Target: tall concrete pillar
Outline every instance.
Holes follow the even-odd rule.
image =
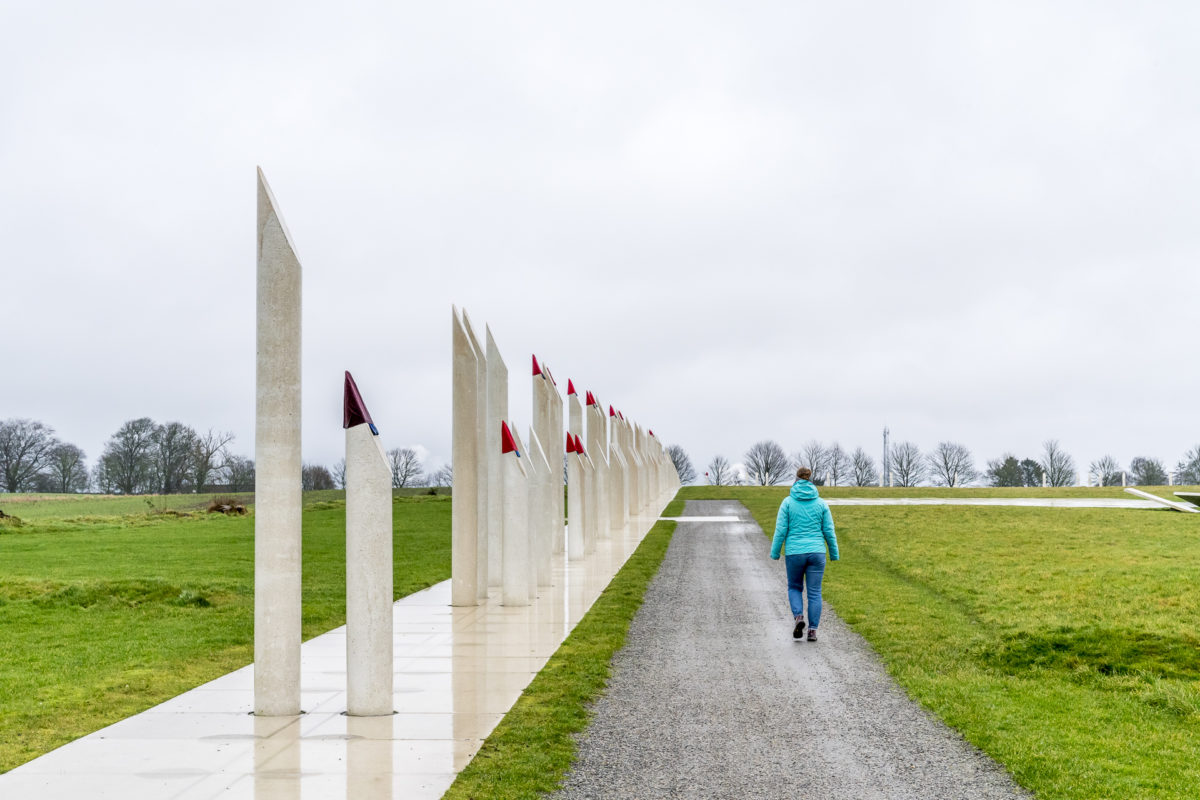
[[[350,373],[346,371],[344,387],[344,424],[346,440],[346,570],[347,714],[354,716],[382,716],[393,714],[393,510],[390,467],[379,440],[378,432]]]
[[[583,521],[583,551],[585,557],[595,552],[597,541],[599,537],[600,505],[599,485],[597,479],[597,469],[594,462],[589,456],[580,438],[577,435],[574,439],[575,450],[578,456],[583,475],[583,505],[582,509]]]
[[[502,569],[501,537],[505,472],[501,455],[502,445],[499,434],[502,423],[508,419],[508,372],[489,327],[485,326],[486,342],[486,358],[488,374],[487,397],[487,440],[485,444],[489,464],[488,471],[488,562],[489,585],[500,586]]]
[[[531,598],[536,596],[538,586],[550,586],[552,575],[552,543],[550,527],[550,515],[553,511],[549,487],[552,472],[550,464],[546,460],[539,436],[531,425],[529,432],[529,442],[526,448],[530,469],[529,524],[532,587]]]
[[[628,509],[630,517],[635,517],[640,514],[643,500],[642,491],[642,461],[637,447],[635,426],[628,420],[622,419],[622,425],[624,432],[624,447],[628,462],[629,470],[629,488]]]
[[[587,441],[586,450],[594,467],[597,499],[596,512],[596,533],[601,537],[607,537],[611,526],[611,504],[610,500],[611,484],[610,465],[608,459],[608,445],[607,424],[602,407],[592,393],[588,392],[586,396],[587,430]]]
[[[475,488],[477,563],[476,587],[478,600],[485,603],[488,599],[489,573],[489,539],[488,535],[489,495],[489,461],[486,447],[488,427],[487,374],[486,351],[476,336],[465,308],[462,313],[462,322],[472,348],[476,355],[475,409],[476,413],[475,444],[476,453]]]
[[[636,446],[640,462],[639,475],[639,490],[640,502],[639,513],[647,513],[649,507],[655,498],[651,495],[652,483],[651,473],[652,469],[645,431],[640,426],[635,424]]]
[[[567,555],[569,560],[578,560],[584,557],[584,520],[583,516],[585,503],[581,457],[576,448],[572,434],[568,432],[566,436],[566,445],[568,465],[568,480]]]
[[[453,468],[452,509],[452,569],[451,606],[473,606],[478,604],[479,554],[479,523],[477,502],[479,449],[477,435],[477,408],[482,399],[478,393],[478,356],[457,310],[452,307],[452,461]]]
[[[608,484],[610,508],[609,532],[601,531],[602,537],[612,533],[623,534],[628,523],[628,467],[623,451],[621,425],[614,409],[610,404],[608,422],[610,431],[608,449]]]
[[[256,424],[255,441],[256,483],[255,526],[254,667],[254,713],[265,716],[291,716],[300,714],[301,582],[301,388],[302,270],[291,239],[265,177],[259,168],[257,192]]]
[[[538,490],[537,511],[533,526],[537,543],[535,554],[538,571],[538,584],[544,586],[550,585],[551,565],[556,534],[561,538],[561,521],[555,524],[555,517],[558,513],[558,503],[554,496],[555,472],[559,473],[557,483],[561,484],[562,458],[556,463],[551,460],[550,436],[557,438],[561,433],[555,433],[555,417],[552,399],[558,395],[553,389],[549,373],[539,364],[535,354],[532,359],[532,421],[531,430],[537,433],[538,455],[544,462],[547,469],[542,470],[542,462],[537,463],[537,484]],[[530,450],[534,449],[531,435]],[[537,460],[531,452],[530,459]]]
[[[578,560],[584,557],[584,525],[585,502],[584,472],[581,462],[582,456],[575,444],[574,437],[583,436],[583,409],[572,382],[569,380],[567,402],[569,413],[568,431],[566,436],[568,465],[567,554],[569,560]]]
[[[502,528],[500,548],[501,558],[501,586],[502,604],[506,606],[526,606],[530,604],[529,587],[529,556],[528,507],[529,475],[517,443],[506,421],[501,421],[501,466],[504,479],[501,509]]]
[[[552,373],[546,370],[549,381],[552,437],[542,443],[548,447],[546,455],[548,461],[554,469],[554,479],[551,485],[553,504],[553,554],[563,553],[565,544],[564,533],[564,522],[566,515],[563,468],[566,456],[564,448],[564,402]]]

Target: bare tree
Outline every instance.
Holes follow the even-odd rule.
[[[789,461],[782,448],[776,442],[769,440],[763,440],[752,446],[745,455],[745,466],[750,480],[756,485],[774,485],[782,482],[788,478],[791,472]]]
[[[978,476],[970,451],[963,444],[951,442],[942,442],[926,457],[932,479],[935,485],[954,487],[962,486],[975,480]]]
[[[49,491],[63,493],[76,493],[86,491],[89,483],[89,476],[84,451],[73,444],[60,443],[51,450],[48,466],[44,475]]]
[[[847,477],[850,470],[850,459],[839,443],[835,442],[826,450],[826,464],[827,484],[834,486],[841,485],[842,481]]]
[[[420,460],[415,450],[411,448],[394,448],[387,452],[388,459],[392,475],[392,488],[401,488],[419,485],[422,475]]]
[[[735,471],[729,461],[723,455],[715,455],[707,467],[706,477],[709,484],[721,486],[724,485],[736,485],[737,481],[737,476]]]
[[[919,485],[925,478],[926,468],[926,463],[915,443],[905,441],[892,446],[890,456],[892,477],[895,483],[903,487],[911,487]]]
[[[18,492],[32,487],[35,479],[50,463],[52,451],[59,442],[55,439],[53,429],[40,422],[28,419],[9,419],[0,422],[0,475],[3,479],[5,491]]]
[[[346,463],[344,457],[335,463],[332,469],[332,476],[336,485],[336,488],[345,490],[346,486]]]
[[[224,467],[228,489],[233,492],[240,492],[253,491],[255,487],[255,462],[251,459],[235,455],[225,458]]]
[[[97,471],[98,489],[107,492],[115,491],[125,494],[139,494],[154,490],[154,440],[157,427],[149,417],[126,421],[108,441],[101,456]]]
[[[196,492],[203,492],[206,485],[210,483],[223,464],[227,451],[227,447],[234,439],[233,434],[228,432],[215,432],[210,428],[204,435],[194,434],[190,462],[191,480]]]
[[[821,484],[826,480],[828,451],[820,442],[814,439],[809,441],[794,457],[792,465],[793,469],[801,467],[807,467],[812,470],[814,483]]]
[[[453,484],[453,466],[448,462],[430,474],[430,482],[432,486],[441,487],[451,487]]]
[[[1164,466],[1160,460],[1146,457],[1135,457],[1131,462],[1129,471],[1135,485],[1142,486],[1156,486],[1167,485],[1168,479]]]
[[[333,478],[330,472],[326,467],[320,465],[304,464],[302,468],[302,491],[326,490],[335,488]]]
[[[1120,465],[1114,457],[1107,454],[1089,465],[1089,472],[1097,477],[1101,486],[1108,486],[1121,485],[1121,476],[1122,470]]]
[[[873,485],[878,482],[878,473],[873,458],[860,447],[857,447],[850,457],[850,474],[855,486],[864,486]]]
[[[1043,454],[1040,463],[1042,469],[1050,486],[1070,486],[1075,484],[1077,477],[1073,458],[1061,448],[1057,440],[1051,439],[1043,443]]]
[[[1198,445],[1187,451],[1175,467],[1175,482],[1179,484],[1193,485],[1200,484],[1200,445]]]
[[[696,477],[696,473],[695,469],[686,453],[680,445],[673,444],[666,447],[666,452],[674,465],[681,483],[685,485],[693,482]]]

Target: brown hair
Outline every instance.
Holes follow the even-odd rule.
[[[796,475],[797,479],[804,480],[810,480],[812,475],[812,471],[810,468],[801,466],[797,470]]]

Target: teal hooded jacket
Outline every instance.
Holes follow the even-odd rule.
[[[789,494],[780,505],[771,551],[771,559],[778,559],[780,554],[824,553],[827,543],[830,559],[836,562],[839,558],[838,548],[832,516],[827,503],[819,497],[816,487],[808,480],[797,480],[792,486]]]

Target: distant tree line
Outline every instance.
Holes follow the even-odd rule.
[[[757,442],[745,452],[740,470],[723,455],[716,455],[707,466],[703,477],[710,485],[774,485],[792,481],[799,466],[811,468],[814,482],[820,485],[877,486],[882,475],[890,475],[889,484],[905,488],[926,485],[953,487],[977,484],[1000,487],[1076,486],[1079,475],[1073,459],[1055,439],[1049,439],[1038,456],[1019,458],[1011,452],[986,462],[984,470],[979,470],[969,449],[959,442],[945,441],[924,452],[914,442],[902,441],[891,445],[887,462],[879,465],[861,446],[849,451],[836,442],[828,445],[813,439],[789,456],[782,446],[770,439]],[[1122,485],[1200,484],[1200,444],[1188,451],[1170,474],[1159,459],[1135,457],[1126,471],[1113,457],[1107,455],[1088,465],[1090,480],[1103,486]],[[671,455],[681,476],[697,477],[683,449],[675,445]]]
[[[40,492],[73,493],[90,491],[130,494],[191,492],[216,487],[237,491],[252,490],[254,480],[254,462],[227,452],[233,435],[211,430],[202,434],[179,422],[160,424],[145,417],[124,423],[108,441],[93,468],[89,469],[85,452],[77,446],[57,439],[53,428],[35,420],[11,419],[0,421],[0,488],[7,492]]]
[[[170,494],[219,491],[246,492],[255,490],[255,461],[232,452],[233,434],[210,429],[204,434],[180,422],[159,423],[146,416],[124,422],[105,444],[102,453],[90,469],[83,449],[58,439],[53,428],[31,419],[0,420],[0,492],[81,493],[91,491],[114,494]],[[426,470],[414,448],[396,448],[386,452],[394,488],[452,485],[452,466]],[[345,488],[345,465],[344,458],[331,468],[307,463],[302,466],[301,485],[304,490]]]

